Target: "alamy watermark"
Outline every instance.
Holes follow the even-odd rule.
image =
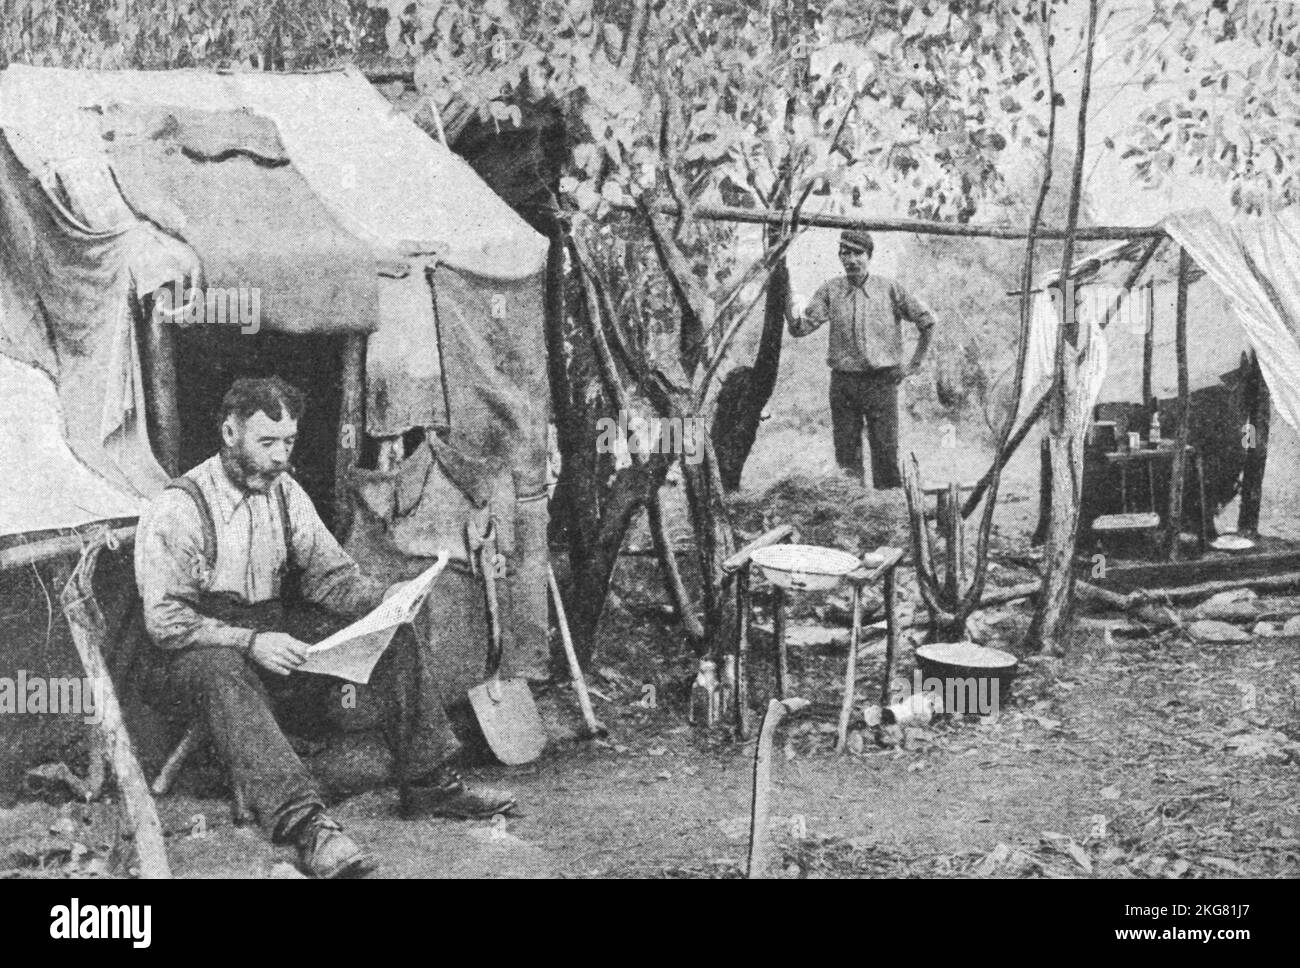
[[[931,709],[956,715],[973,714],[995,718],[999,714],[1000,680],[997,676],[943,677],[924,677],[918,668],[910,681],[901,677],[893,679],[890,686],[890,701],[893,706],[908,702],[914,697],[924,697],[929,701]]]
[[[257,288],[231,288],[209,287],[202,289],[185,287],[179,278],[170,284],[159,287],[153,294],[152,320],[156,323],[169,323],[184,327],[203,325],[238,325],[242,334],[256,334],[261,328],[261,290]]]
[[[19,669],[14,676],[0,676],[0,715],[81,715],[87,724],[99,724],[103,717],[104,680],[91,677],[50,677],[42,675],[29,675],[27,670]]]
[[[1060,288],[1054,285],[1046,290],[1058,320],[1066,327],[1072,327],[1080,316],[1100,324],[1104,322],[1108,328],[1116,327],[1135,335],[1144,335],[1153,320],[1154,298],[1151,286],[1141,286],[1127,289],[1116,286],[1101,284],[1077,285],[1072,278],[1066,281],[1064,297]]]
[[[654,454],[670,454],[680,456],[685,463],[694,465],[703,460],[707,428],[704,417],[643,417],[620,409],[617,418],[603,417],[597,421],[598,434],[596,448],[598,453],[647,456]]]

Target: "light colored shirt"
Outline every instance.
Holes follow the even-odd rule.
[[[209,571],[204,553],[203,523],[194,499],[177,489],[166,489],[146,510],[138,523],[134,558],[137,584],[143,603],[146,628],[154,642],[162,648],[220,647],[247,648],[254,632],[202,615],[195,609],[203,593],[226,593],[250,605],[280,598],[280,583],[287,556],[278,502],[273,490],[264,494],[242,491],[226,473],[218,454],[186,473],[202,490],[212,514],[217,550],[215,568]],[[380,602],[386,586],[365,576],[323,524],[309,496],[296,481],[285,474],[276,485],[286,490],[295,566],[299,572],[302,598],[346,617],[365,613]]]
[[[871,274],[857,287],[846,277],[833,278],[818,289],[801,317],[790,320],[790,333],[797,337],[809,334],[828,322],[831,326],[827,362],[834,371],[861,372],[904,365],[902,319],[913,322],[919,331],[931,328],[935,322],[930,309],[890,278]]]

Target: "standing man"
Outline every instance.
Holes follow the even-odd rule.
[[[220,413],[221,451],[170,484],[141,517],[137,532],[135,567],[147,630],[156,650],[155,702],[205,725],[236,789],[242,792],[273,842],[296,844],[303,872],[322,878],[357,876],[374,869],[376,863],[326,814],[319,788],[283,734],[272,709],[299,722],[321,722],[330,701],[339,702],[339,680],[295,671],[306,659],[308,645],[375,607],[394,590],[364,575],[322,523],[309,496],[287,472],[303,407],[301,392],[276,377],[237,380],[223,399]],[[371,678],[388,739],[394,748],[403,814],[477,818],[508,811],[515,801],[508,793],[468,788],[448,763],[460,747],[450,728],[425,645],[405,629],[396,636]]]
[[[803,337],[829,322],[830,405],[836,462],[842,470],[861,482],[863,478],[862,429],[865,422],[871,454],[873,486],[878,490],[901,487],[898,465],[898,386],[904,379],[917,373],[929,346],[934,319],[929,309],[890,278],[868,273],[874,246],[870,233],[847,229],[841,233],[839,255],[846,275],[826,282],[816,292],[805,311],[799,312],[792,297],[787,307],[788,328],[794,337]],[[904,364],[902,319],[915,324],[920,336],[912,359]]]

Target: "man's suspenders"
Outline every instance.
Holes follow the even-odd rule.
[[[204,561],[209,574],[215,570],[218,550],[215,526],[211,508],[201,488],[193,478],[183,475],[170,481],[166,489],[177,489],[187,494],[194,502],[199,513],[202,528]],[[285,488],[277,481],[274,490],[277,501],[286,551],[286,567],[291,570],[293,561],[293,548],[292,531]]]

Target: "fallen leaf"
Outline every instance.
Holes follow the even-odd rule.
[[[1080,846],[1071,840],[1065,847],[1066,851],[1085,872],[1091,874],[1093,869],[1091,861],[1086,851]]]
[[[1239,874],[1244,873],[1236,863],[1228,859],[1216,857],[1202,857],[1201,863],[1207,865],[1229,872]]]
[[[1121,794],[1121,789],[1117,786],[1112,785],[1100,789],[1100,797],[1105,800],[1116,800],[1120,798]]]

